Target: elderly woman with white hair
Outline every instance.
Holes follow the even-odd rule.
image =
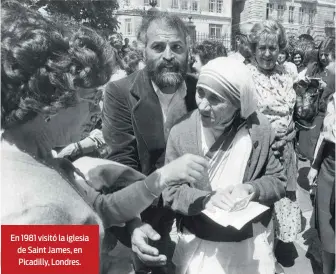
[[[274,140],[274,134],[267,118],[256,111],[255,88],[251,74],[243,63],[233,58],[220,57],[211,61],[201,69],[197,86],[196,101],[199,108],[189,114],[178,124],[172,128],[168,141],[166,153],[166,164],[186,153],[196,154],[208,158],[210,166],[203,180],[188,184],[170,186],[163,193],[164,204],[177,213],[177,224],[181,234],[175,250],[173,261],[176,267],[176,273],[183,274],[203,274],[214,273],[218,274],[259,273],[267,274],[275,272],[275,258],[273,252],[273,233],[272,212],[273,204],[285,195],[285,183],[286,179],[280,161],[274,155],[271,145]],[[249,196],[254,201],[271,208],[250,221],[239,230],[232,226],[224,227],[213,221],[204,214],[204,210],[224,213],[232,208],[236,200],[244,198]]]

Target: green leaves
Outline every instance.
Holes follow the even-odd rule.
[[[73,0],[23,0],[24,4],[32,8],[37,9],[43,7],[47,11],[50,16],[58,16],[65,17],[69,20],[73,20],[80,24],[82,24],[95,29],[104,31],[115,32],[118,28],[118,22],[115,16],[114,17],[115,12],[119,7],[118,0],[83,0],[79,1]]]

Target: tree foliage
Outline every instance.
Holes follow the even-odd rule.
[[[90,27],[99,30],[114,32],[118,29],[118,22],[114,14],[114,13],[119,7],[117,0],[49,0],[24,0],[26,5],[32,8],[38,9],[42,7],[51,15],[61,15],[66,17],[79,23]]]
[[[290,53],[292,53],[296,50],[294,49],[299,49],[304,52],[308,52],[314,50],[315,48],[315,46],[314,41],[304,38],[306,37],[301,37],[301,38],[294,35],[292,35],[287,38],[287,47]]]
[[[291,36],[287,37],[287,47],[290,53],[293,53],[294,51],[298,46],[298,42],[299,42],[298,38],[294,35],[289,35]]]

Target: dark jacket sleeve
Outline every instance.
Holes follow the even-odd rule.
[[[186,184],[181,184],[171,185],[165,189],[162,193],[163,201],[165,207],[169,207],[174,211],[181,214],[186,215],[195,215],[200,213],[204,208],[204,200],[207,195],[211,193],[210,191],[206,191],[191,187],[187,182]],[[166,152],[165,164],[166,164],[182,156],[181,154],[181,150],[175,142],[178,135],[175,126],[171,131],[168,138]]]
[[[335,92],[335,73],[331,73],[329,72],[325,78],[326,79],[324,79],[327,85],[324,90],[321,96],[320,101],[319,110],[323,112],[326,112],[330,96]]]
[[[104,97],[103,118],[103,122],[102,127],[104,139],[110,148],[111,152],[108,159],[118,162],[140,171],[140,166],[137,148],[137,145],[131,118],[131,109],[127,98],[129,92],[120,86],[120,84],[126,81],[110,82],[106,89]]]
[[[321,170],[320,169],[323,159],[323,152],[325,144],[325,141],[323,135],[320,133],[314,152],[314,156],[313,160],[311,164],[311,167],[317,170]]]
[[[138,181],[116,192],[108,194],[99,194],[96,199],[93,205],[95,210],[103,221],[105,229],[115,225],[119,225],[123,223],[131,220],[136,217],[152,204],[153,201],[158,197],[155,195],[159,193],[151,192],[149,186],[153,185],[155,180],[159,180],[158,174],[154,172],[143,180]]]
[[[272,129],[268,142],[264,144],[269,146],[268,152],[268,156],[263,171],[263,175],[259,178],[249,182],[246,182],[253,185],[256,193],[255,200],[265,205],[269,206],[273,204],[280,199],[285,196],[286,177],[282,166],[279,159],[275,156],[271,146],[274,140],[275,134]]]

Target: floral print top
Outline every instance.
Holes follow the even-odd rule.
[[[283,65],[285,69],[290,75],[290,77],[291,75],[294,82],[295,82],[296,78],[297,80],[298,75],[298,71],[296,65],[294,63],[285,61],[283,64]]]
[[[293,88],[293,77],[287,72],[283,66],[277,65],[271,73],[267,74],[260,72],[256,66],[252,64],[248,64],[247,66],[251,72],[255,84],[257,95],[256,95],[258,102],[258,110],[267,116],[272,126],[277,133],[282,132],[287,132],[289,126],[293,118],[294,107],[296,100],[296,94]]]

